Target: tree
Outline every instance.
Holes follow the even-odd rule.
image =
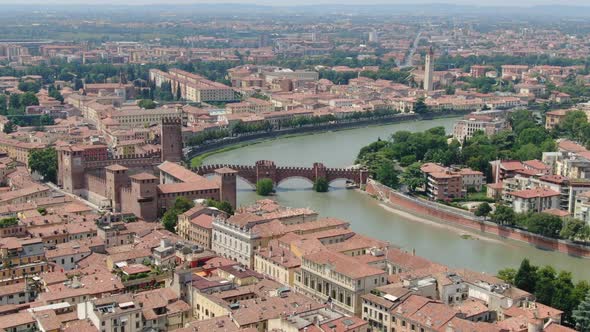
[[[428,107],[425,103],[425,101],[424,97],[421,97],[417,99],[417,100],[414,107],[414,113],[421,114],[427,113],[429,111]]]
[[[588,292],[585,299],[581,302],[573,312],[573,318],[576,323],[576,328],[581,332],[590,332],[590,292]]]
[[[328,192],[329,188],[329,184],[326,178],[322,177],[320,177],[314,182],[313,189],[317,192]]]
[[[560,271],[557,276],[553,281],[552,286],[553,291],[550,306],[559,309],[563,311],[562,320],[566,323],[571,322],[572,318],[572,312],[579,303],[580,302],[576,302],[573,296],[574,289],[574,285],[572,281],[572,277],[571,272]]]
[[[173,210],[169,210],[164,213],[164,214],[162,218],[162,223],[166,230],[167,230],[171,232],[176,232],[177,219],[177,215]]]
[[[484,219],[487,217],[492,210],[491,206],[486,202],[480,203],[474,214],[479,217],[484,217]]]
[[[558,238],[561,230],[563,222],[559,217],[552,215],[544,213],[539,213],[531,216],[526,220],[526,224],[528,231],[548,237]]]
[[[499,271],[497,277],[505,282],[509,284],[514,285],[517,272],[518,271],[513,268],[506,268]]]
[[[492,221],[501,225],[514,225],[516,216],[515,213],[511,207],[504,205],[498,205],[497,204],[496,209],[492,215],[491,214],[491,219]]]
[[[153,100],[147,99],[143,99],[138,102],[138,106],[144,109],[154,109],[156,108],[156,104]]]
[[[556,277],[556,272],[554,268],[550,266],[545,266],[537,270],[535,283],[535,287],[534,294],[539,302],[546,304],[551,305],[552,300],[554,292],[553,284]]]
[[[77,78],[74,81],[74,89],[72,90],[78,91],[84,87],[84,84],[82,80]]]
[[[39,82],[35,81],[23,81],[18,84],[18,88],[20,91],[27,92],[37,93],[40,91],[41,85]]]
[[[7,121],[4,125],[3,132],[7,134],[9,134],[15,131],[16,131],[16,127],[12,121]]]
[[[376,170],[375,175],[375,179],[386,186],[391,188],[395,188],[399,187],[399,182],[398,173],[393,162],[389,160],[383,160],[380,164]]]
[[[560,232],[560,237],[574,241],[577,240],[587,240],[590,235],[590,228],[587,223],[578,219],[569,218],[564,221],[563,227]]]
[[[0,113],[1,115],[5,115],[7,114],[8,106],[8,99],[7,95],[3,94],[0,93]]]
[[[262,196],[266,196],[270,195],[273,191],[274,189],[274,185],[271,179],[267,178],[263,178],[265,179],[258,180],[256,184],[256,190],[257,194]]]
[[[20,102],[20,98],[18,94],[10,94],[9,97],[9,109],[20,109],[21,105]]]
[[[181,196],[182,197],[177,197],[174,202],[173,209],[177,211],[178,211],[179,214],[183,213],[194,207],[194,203],[190,200],[185,197]]]
[[[206,204],[207,206],[217,208],[217,209],[226,213],[229,215],[233,215],[234,213],[234,209],[230,203],[226,201],[224,201],[220,202],[212,199],[207,199]]]
[[[534,292],[536,287],[536,277],[537,267],[530,264],[529,260],[525,258],[522,262],[514,278],[514,286],[518,288],[522,289],[528,292]]]
[[[419,187],[423,186],[426,182],[426,178],[424,174],[421,170],[421,163],[416,162],[406,167],[401,176],[401,183],[406,185],[411,192],[413,192]]]
[[[48,89],[48,95],[53,98],[63,103],[64,102],[64,98],[58,90],[52,85],[50,85]]]
[[[176,227],[178,219],[178,215],[183,213],[194,207],[194,203],[190,200],[185,197],[181,196],[175,199],[173,206],[166,211],[162,217],[162,223],[165,228],[166,229],[171,232],[176,232]]]
[[[42,176],[45,181],[50,181],[57,184],[57,169],[58,165],[57,158],[57,153],[55,149],[51,147],[49,148],[34,150],[29,154],[28,160],[29,166],[32,172],[38,172]]]
[[[182,98],[182,93],[180,85],[180,83],[178,83],[176,89],[176,100],[181,100]]]
[[[35,105],[39,105],[39,101],[35,94],[31,92],[27,92],[22,94],[19,96],[19,101],[20,107],[25,107]]]

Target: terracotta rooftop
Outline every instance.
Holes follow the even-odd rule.
[[[561,194],[558,192],[550,189],[540,188],[535,188],[533,189],[529,189],[511,192],[510,195],[525,199],[528,199],[537,197],[542,198],[555,196],[559,196]]]
[[[318,264],[328,266],[334,271],[341,274],[349,277],[355,279],[378,275],[385,275],[386,272],[377,268],[368,265],[360,264],[357,260],[350,256],[328,250],[317,252],[303,256],[303,259]]]

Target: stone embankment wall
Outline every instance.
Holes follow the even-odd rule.
[[[478,231],[499,236],[505,238],[528,243],[534,246],[547,250],[552,250],[562,252],[574,256],[590,258],[590,247],[566,241],[546,237],[518,229],[502,226],[482,219],[466,211],[418,198],[409,196],[394,190],[379,183],[373,180],[369,179],[365,189],[367,193],[375,196],[386,204],[394,208],[417,214],[426,217],[432,217],[432,221],[450,223],[466,229]]]

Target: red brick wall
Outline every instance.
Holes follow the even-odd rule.
[[[546,249],[555,250],[572,255],[586,257],[590,257],[590,248],[580,246],[562,241],[547,238],[534,234],[490,223],[485,223],[470,219],[457,214],[420,204],[384,186],[375,185],[372,183],[367,183],[366,190],[370,195],[386,196],[388,200],[393,206],[401,208],[403,210],[411,211],[423,215],[433,217],[442,221],[455,224],[464,227],[498,236],[532,244]]]

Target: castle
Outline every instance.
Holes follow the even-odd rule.
[[[142,219],[149,221],[154,221],[169,208],[177,197],[185,197],[189,199],[214,199],[220,201],[227,201],[236,207],[236,171],[226,168],[215,170],[216,178],[212,179],[203,177],[176,163],[182,160],[181,118],[167,118],[162,120],[160,132],[161,150],[153,153],[123,157],[107,158],[86,154],[83,147],[70,145],[58,147],[58,185],[68,192],[78,195],[103,209],[125,214],[133,214]]]

